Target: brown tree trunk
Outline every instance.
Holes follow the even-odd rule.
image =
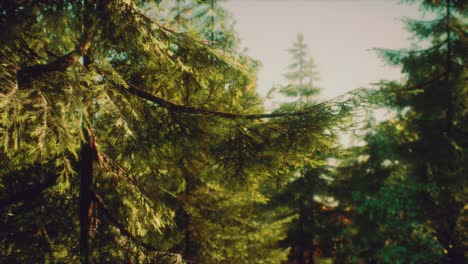
[[[191,226],[191,217],[187,207],[190,203],[190,197],[192,194],[193,185],[191,176],[185,167],[184,160],[180,160],[180,165],[183,170],[184,175],[183,175],[185,182],[185,189],[184,193],[185,203],[183,206],[184,228],[184,250],[183,255],[184,259],[189,261],[193,261],[194,255],[194,249],[192,246]]]
[[[82,129],[85,140],[81,145],[79,160],[79,176],[80,180],[79,201],[79,211],[80,233],[79,247],[80,251],[80,259],[81,263],[86,264],[90,263],[90,257],[89,259],[90,251],[89,238],[90,232],[91,220],[93,208],[92,204],[93,200],[92,190],[91,190],[93,178],[93,162],[96,157],[96,152],[95,137],[92,128],[88,131],[83,122]],[[84,66],[87,67],[91,64],[92,58],[92,50],[90,47],[83,59]],[[93,113],[92,104],[91,103],[88,112],[92,118]],[[84,100],[91,100],[85,97]]]
[[[309,264],[315,264],[314,254],[315,250],[315,248],[314,244],[312,244],[310,249],[309,260]]]
[[[93,162],[93,150],[94,146],[92,137],[86,129],[85,132],[85,137],[87,141],[82,143],[81,147],[79,164],[80,168],[79,172],[80,180],[79,205],[80,236],[79,247],[80,245],[80,257],[81,263],[85,264],[90,263],[89,256],[90,252],[89,243],[89,237],[90,217],[92,213],[92,203],[91,188],[92,184]]]
[[[301,264],[305,264],[305,260],[304,256],[305,250],[305,246],[304,229],[303,231],[304,225],[304,215],[305,207],[302,198],[299,201],[299,223],[298,234],[297,234],[299,242],[299,246],[297,254],[298,254],[298,263]]]

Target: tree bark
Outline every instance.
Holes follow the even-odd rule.
[[[309,262],[309,264],[314,264],[315,262],[314,255],[315,249],[315,245],[314,247],[313,241],[310,249]]]
[[[190,228],[191,222],[191,218],[190,214],[187,209],[188,208],[183,208],[184,212],[184,223],[185,221],[184,228],[185,229],[184,236],[184,253],[183,255],[186,260],[192,260],[194,256],[193,251],[191,237],[191,232]],[[186,201],[187,203],[190,198],[192,191],[192,184],[190,175],[187,170],[186,172],[185,166],[184,169],[184,177],[186,186],[185,187],[185,193],[184,191]],[[182,161],[182,166],[184,166],[184,165]],[[183,206],[187,206],[189,205],[185,205]]]
[[[80,247],[80,259],[81,263],[86,264],[90,263],[90,250],[89,239],[92,213],[93,209],[92,203],[93,201],[92,189],[93,173],[93,162],[97,155],[94,133],[92,129],[87,129],[83,121],[82,129],[85,140],[81,145],[79,165],[80,191],[79,192],[79,210],[80,232],[79,249]],[[92,63],[92,50],[90,47],[83,59],[83,63],[86,68]],[[93,114],[92,103],[87,111],[89,111],[91,118]],[[84,100],[91,100],[85,97]]]
[[[86,264],[90,263],[89,257],[90,251],[89,242],[90,220],[92,212],[92,195],[91,191],[93,176],[92,178],[93,170],[93,151],[94,147],[93,136],[86,130],[84,130],[86,141],[81,144],[80,159],[79,165],[80,169],[79,173],[80,179],[79,206],[80,236],[79,244],[80,248],[80,259],[81,263]]]
[[[304,214],[305,208],[303,200],[303,198],[300,198],[299,203],[299,222],[298,235],[297,233],[298,238],[299,246],[297,254],[298,254],[298,263],[301,264],[305,264],[305,260],[304,256],[305,248],[304,229],[303,231],[304,225]]]

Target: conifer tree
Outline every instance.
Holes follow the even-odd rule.
[[[307,101],[312,104],[311,99],[319,93],[320,89],[314,83],[318,78],[318,73],[316,70],[317,67],[314,62],[313,58],[309,56],[307,44],[304,43],[304,38],[302,33],[298,33],[296,41],[293,45],[293,48],[289,49],[288,51],[291,55],[293,61],[288,67],[289,72],[284,75],[289,85],[281,91],[286,96],[294,98],[301,104],[303,104]]]
[[[2,256],[8,262],[143,262],[150,263],[181,262],[183,254],[211,263],[221,259],[214,249],[228,246],[235,227],[228,232],[217,233],[218,226],[209,229],[215,238],[225,236],[219,244],[201,251],[208,239],[204,238],[187,249],[180,248],[180,238],[172,235],[180,202],[188,202],[203,191],[208,201],[214,200],[223,211],[230,207],[222,204],[223,195],[210,199],[211,190],[230,187],[226,185],[218,186],[220,182],[249,186],[248,191],[258,196],[258,186],[281,169],[287,172],[292,165],[299,166],[311,147],[325,148],[328,135],[322,133],[349,111],[350,102],[331,102],[318,104],[301,111],[265,114],[253,87],[253,62],[247,58],[219,51],[194,38],[161,25],[141,11],[150,1],[70,1],[61,2],[41,1],[4,1],[0,3],[0,61],[0,82],[0,140],[2,144],[0,165]],[[193,226],[198,219],[211,218],[200,210],[200,215],[191,216]],[[244,215],[237,213],[222,219],[227,223]],[[184,196],[187,186],[202,186],[191,190],[192,195]],[[238,204],[252,208],[243,198]],[[203,237],[206,233],[195,233],[191,235]],[[246,243],[234,243],[242,248]],[[222,256],[235,256],[232,252]]]
[[[208,0],[202,2],[193,14],[193,18],[200,23],[202,36],[209,41],[209,45],[225,50],[228,50],[232,48],[236,48],[238,40],[235,35],[234,28],[233,29],[234,24],[230,14],[221,4],[224,0]]]
[[[386,54],[392,62],[400,63],[408,77],[405,87],[418,85],[422,92],[395,97],[394,105],[398,112],[402,124],[410,134],[402,142],[402,160],[411,166],[409,176],[424,187],[418,194],[424,208],[423,213],[425,220],[430,222],[438,241],[443,247],[442,262],[447,263],[456,263],[465,261],[461,234],[467,231],[460,223],[466,201],[466,177],[468,170],[466,157],[468,146],[464,136],[468,128],[466,124],[467,88],[464,82],[466,75],[466,52],[464,52],[466,12],[463,1],[448,0],[444,1],[423,1],[423,7],[436,13],[439,17],[433,21],[408,21],[409,28],[421,40],[430,40],[432,44],[431,48],[406,53],[402,52],[395,54],[391,52]],[[433,151],[435,147],[439,151]]]
[[[463,51],[466,13],[463,1],[447,0],[443,1],[422,1],[422,7],[437,14],[437,18],[430,21],[407,20],[408,27],[418,40],[430,41],[431,47],[417,50],[380,50],[390,62],[402,66],[402,71],[408,77],[404,83],[382,82],[382,92],[394,95],[387,98],[384,105],[396,111],[396,117],[384,123],[369,133],[366,139],[367,145],[357,153],[362,156],[339,172],[342,176],[351,175],[347,184],[342,185],[348,195],[342,199],[344,206],[356,206],[352,220],[354,227],[359,226],[359,232],[342,248],[345,256],[386,263],[402,262],[441,263],[462,263],[467,261],[464,251],[466,247],[466,226],[463,219],[466,208],[467,143],[465,137],[467,129],[466,112],[467,95],[464,80],[466,76],[466,52]]]
[[[161,22],[182,32],[186,32],[195,37],[203,39],[209,45],[227,51],[235,51],[238,47],[239,41],[234,30],[234,20],[229,12],[221,4],[225,0],[209,0],[205,1],[189,0],[180,0],[176,1],[164,1],[160,4],[167,7]]]
[[[330,135],[327,139],[327,148],[320,149],[312,148],[304,159],[305,163],[303,167],[295,167],[287,178],[285,185],[280,191],[270,190],[271,201],[268,206],[274,211],[278,211],[281,220],[290,218],[290,222],[284,224],[285,238],[278,242],[281,247],[290,250],[288,258],[289,262],[304,264],[305,263],[315,263],[314,256],[321,250],[325,256],[329,256],[333,250],[329,242],[333,239],[326,229],[332,230],[330,219],[334,213],[320,200],[327,196],[328,182],[323,176],[330,173],[327,161],[335,152],[338,145],[334,136]],[[290,85],[283,89],[282,93],[298,101],[292,102],[293,106],[306,107],[314,104],[319,91],[313,82],[317,79],[318,73],[312,59],[308,57],[307,47],[302,34],[298,34],[297,40],[289,51],[292,55],[293,63],[288,66],[290,72],[284,75],[290,81]],[[288,109],[291,104],[287,103],[281,107]]]
[[[255,237],[255,233],[258,228],[254,224],[247,225],[248,219],[253,219],[255,213],[253,209],[258,200],[256,193],[243,190],[240,186],[234,187],[232,183],[228,184],[218,177],[207,177],[206,173],[212,170],[209,165],[197,167],[181,162],[178,167],[184,167],[183,177],[184,181],[183,191],[177,196],[178,204],[175,217],[176,226],[171,234],[174,238],[174,248],[180,249],[184,257],[188,260],[201,263],[208,263],[224,261],[236,262],[245,262],[247,258],[252,261],[256,258],[265,258],[271,253],[255,256],[250,255],[254,250],[245,250],[246,245],[251,243],[251,237]],[[227,11],[214,1],[208,1],[203,5],[198,5],[194,2],[186,1],[180,1],[169,6],[167,17],[163,22],[167,21],[169,25],[179,29],[189,30],[189,34],[207,41],[208,45],[232,51],[236,50],[237,39],[232,31],[232,21]],[[256,69],[255,63],[242,54],[238,54],[240,62],[251,69],[253,75]],[[242,97],[253,97],[253,88],[247,90],[240,94],[241,86],[236,93]],[[233,84],[237,82],[245,82],[245,86],[250,86],[252,81],[248,78],[233,80],[224,80]],[[220,38],[214,41],[210,38],[216,36],[232,36],[228,38]],[[244,252],[233,251],[240,248],[244,248]],[[186,160],[194,160],[193,156],[184,158]],[[171,20],[174,12],[177,19]],[[210,89],[215,85],[209,82]],[[214,19],[206,19],[206,16],[212,17]],[[224,245],[231,245],[230,248]],[[187,152],[181,156],[186,156]]]

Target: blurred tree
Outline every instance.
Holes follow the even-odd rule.
[[[365,137],[365,146],[348,149],[348,157],[344,157],[335,172],[335,180],[333,184],[334,194],[340,205],[340,211],[350,220],[346,225],[341,235],[337,237],[339,241],[336,258],[337,262],[351,263],[361,261],[372,263],[438,263],[443,252],[440,243],[434,239],[434,230],[425,223],[422,209],[418,204],[418,193],[425,188],[408,176],[408,167],[402,164],[398,154],[400,141],[405,133],[403,129],[398,129],[394,119],[380,124],[376,129],[374,122],[369,123],[372,129]]]
[[[288,67],[289,72],[284,75],[287,81],[289,82],[287,86],[280,91],[287,96],[297,100],[299,104],[310,103],[308,104],[314,103],[311,99],[319,93],[320,89],[314,85],[314,81],[318,80],[318,73],[316,70],[317,66],[315,64],[313,59],[309,57],[307,45],[304,42],[304,38],[302,33],[298,33],[296,42],[293,43],[293,48],[289,49],[288,51],[291,55],[293,61]]]
[[[271,186],[267,192],[272,201],[265,207],[277,212],[279,219],[293,219],[284,225],[285,238],[278,243],[282,248],[290,250],[288,263],[315,263],[314,257],[321,251],[328,258],[333,252],[332,240],[334,227],[338,222],[330,221],[335,211],[324,201],[329,198],[327,174],[329,173],[328,159],[337,154],[338,143],[336,137],[329,131],[337,129],[340,123],[335,123],[336,127],[322,133],[328,134],[326,148],[311,147],[308,154],[304,158],[303,166],[291,167],[291,173],[281,182],[284,186],[280,191],[276,190],[277,186]],[[304,42],[303,34],[299,33],[292,49],[288,50],[292,55],[293,63],[288,66],[290,72],[284,75],[290,84],[281,90],[281,93],[296,100],[290,103],[283,104],[281,108],[286,110],[307,107],[317,104],[314,97],[321,91],[312,82],[318,79],[318,73],[312,59],[308,57],[307,46]]]
[[[186,32],[194,37],[204,39],[210,46],[231,52],[237,50],[239,41],[234,29],[234,20],[231,14],[221,5],[226,0],[208,0],[204,1],[190,0],[179,0],[175,1],[162,1],[161,6],[165,8],[160,13],[162,23],[174,28],[182,32]]]
[[[415,51],[386,52],[387,56],[391,62],[401,64],[408,77],[404,89],[416,85],[421,93],[404,93],[396,96],[388,103],[398,111],[398,118],[407,132],[404,139],[400,142],[401,150],[400,156],[403,163],[410,167],[409,177],[426,188],[418,192],[418,200],[423,206],[425,219],[435,231],[438,242],[442,245],[444,255],[442,261],[446,263],[464,263],[464,250],[462,234],[466,232],[466,226],[460,225],[463,220],[463,211],[467,200],[466,191],[466,175],[468,175],[467,159],[468,143],[466,139],[468,128],[466,107],[468,102],[467,86],[465,85],[467,56],[464,50],[466,27],[466,12],[463,1],[447,0],[445,1],[422,1],[422,7],[439,14],[438,18],[432,21],[418,21],[408,20],[408,26],[417,39],[431,41],[431,47]],[[383,89],[392,89],[392,83],[386,83]]]
[[[343,205],[353,209],[353,223],[348,230],[354,239],[342,247],[349,260],[359,257],[367,261],[390,263],[466,263],[466,185],[468,143],[466,139],[468,127],[466,107],[468,100],[467,88],[465,84],[466,75],[465,28],[466,13],[463,1],[447,0],[443,1],[422,1],[422,7],[439,15],[436,19],[429,21],[406,20],[408,27],[417,40],[431,42],[430,47],[416,50],[379,50],[392,63],[400,66],[407,77],[406,83],[382,82],[381,91],[387,95],[384,105],[396,111],[396,117],[379,125],[381,127],[370,132],[366,138],[367,146],[358,151],[353,162],[340,171],[339,175],[351,177],[342,186],[347,189],[348,197],[342,197]]]
[[[332,238],[337,235],[336,231],[339,224],[337,220],[338,215],[333,203],[327,202],[330,194],[328,191],[328,183],[324,176],[328,171],[326,164],[319,165],[313,166],[306,166],[297,171],[295,176],[291,177],[290,181],[283,190],[273,197],[273,201],[279,205],[288,214],[282,213],[286,216],[294,215],[293,220],[287,224],[286,232],[287,236],[280,243],[281,248],[289,248],[290,252],[287,263],[316,263],[315,258],[319,255],[323,258],[328,258],[333,255],[335,246]],[[325,159],[321,161],[325,164]]]

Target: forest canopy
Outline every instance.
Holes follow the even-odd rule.
[[[291,62],[285,75],[289,84],[278,88],[278,93],[293,100],[271,111],[264,109],[264,98],[256,92],[256,80],[260,63],[241,50],[232,16],[219,0],[135,1],[122,0],[10,1],[0,2],[0,227],[0,263],[395,263],[463,263],[467,258],[467,215],[468,89],[466,85],[466,13],[463,0],[422,1],[420,5],[438,16],[434,21],[407,20],[407,28],[417,39],[430,42],[430,48],[414,50],[378,50],[387,62],[401,66],[406,81],[398,82],[382,80],[374,90],[360,88],[327,101],[320,101],[317,96],[321,89],[314,84],[320,72],[301,33],[291,43]],[[396,115],[379,123],[370,117],[364,128],[356,125],[358,115],[376,108],[391,109]],[[342,147],[339,134],[360,128],[362,145]]]

